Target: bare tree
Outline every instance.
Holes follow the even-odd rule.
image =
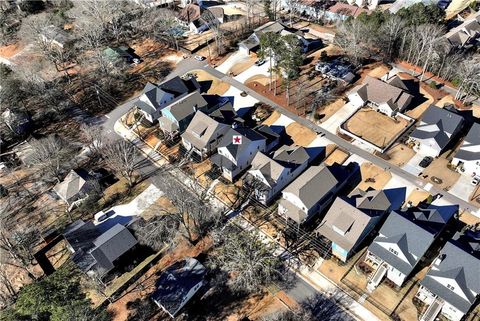
[[[338,26],[338,30],[336,35],[334,39],[335,43],[349,56],[350,56],[353,63],[357,65],[365,58],[369,56],[368,37],[369,32],[367,26],[360,21],[356,19],[343,22]]]
[[[3,252],[2,258],[3,264],[7,264],[26,271],[28,276],[32,279],[35,279],[33,272],[32,265],[34,261],[33,253],[33,249],[38,240],[38,231],[35,229],[29,229],[22,231],[18,230],[9,235],[9,231],[7,231],[2,227],[0,231],[0,251]]]
[[[215,254],[210,257],[209,265],[213,268],[217,268],[231,275],[230,283],[232,288],[237,291],[256,292],[260,291],[262,288],[282,279],[282,275],[284,267],[280,259],[274,255],[274,246],[264,243],[257,234],[250,233],[242,231],[235,227],[227,226],[224,230],[218,233],[215,238],[216,244]]]
[[[147,246],[156,251],[160,251],[166,246],[170,246],[174,245],[179,226],[179,222],[173,217],[167,214],[168,215],[158,215],[146,220],[141,219],[132,224],[132,229],[139,243]]]
[[[161,188],[173,205],[173,209],[160,208],[158,212],[167,214],[176,221],[179,227],[179,232],[193,244],[214,228],[219,225],[223,217],[222,212],[214,208],[210,204],[210,199],[206,192],[190,189],[184,186],[172,177],[167,178],[161,182]]]
[[[341,306],[343,305],[347,305],[349,300],[346,294],[337,290],[328,297],[323,294],[314,295],[302,303],[300,307],[294,310],[290,310],[273,313],[262,318],[261,321],[307,321],[311,320],[334,321],[351,321],[356,320],[346,312]]]
[[[97,155],[102,155],[102,148],[105,143],[105,136],[102,127],[97,125],[92,125],[82,124],[80,128],[83,138],[88,147],[93,154]]]
[[[223,39],[224,33],[222,29],[221,30],[221,25],[217,18],[216,18],[210,10],[205,10],[202,14],[202,18],[207,24],[210,30],[212,30],[215,36],[215,40],[217,49],[217,54],[218,56],[222,54],[223,54],[224,48]]]
[[[126,179],[129,187],[133,187],[134,183],[135,175],[135,171],[139,162],[140,158],[135,146],[131,143],[127,141],[123,140],[118,140],[116,141],[112,141],[106,142],[103,148],[103,155],[106,163],[109,168]]]
[[[17,292],[12,281],[11,277],[7,271],[7,264],[3,263],[0,263],[0,287],[2,287],[0,293],[0,307],[5,307],[11,304],[16,298]]]
[[[457,99],[461,99],[465,102],[469,95],[473,95],[477,97],[480,95],[480,56],[476,55],[464,61],[460,66],[457,71],[457,76],[459,80],[458,90],[455,97]]]
[[[390,61],[394,58],[394,52],[398,52],[398,45],[400,37],[402,31],[405,27],[404,21],[399,17],[395,15],[391,15],[382,25],[379,31],[380,36],[378,37],[379,41],[378,45],[382,49],[387,60]]]
[[[62,173],[68,166],[68,162],[70,159],[72,148],[70,144],[64,139],[59,136],[53,135],[48,136],[48,137],[32,142],[32,151],[30,159],[31,164],[41,169],[43,176],[48,179],[54,178],[58,181],[60,181]]]

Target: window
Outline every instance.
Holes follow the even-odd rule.
[[[398,256],[398,252],[392,248],[389,248],[389,251],[397,256]]]
[[[454,291],[455,288],[451,285],[449,284],[447,284],[447,288],[451,290],[452,291]]]

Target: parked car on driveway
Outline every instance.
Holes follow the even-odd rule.
[[[195,54],[194,59],[198,61],[202,61],[206,58],[200,55],[196,55]]]
[[[433,158],[429,156],[427,156],[422,159],[422,160],[419,164],[420,167],[425,168],[429,166],[433,160]]]
[[[256,66],[260,66],[264,64],[266,61],[263,59],[258,59],[255,63]]]

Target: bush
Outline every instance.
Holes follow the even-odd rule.
[[[320,114],[316,113],[314,115],[314,119],[318,121],[318,120],[322,119],[321,118]]]
[[[435,81],[431,81],[429,84],[429,87],[435,89],[437,89],[438,85]]]

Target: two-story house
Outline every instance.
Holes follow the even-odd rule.
[[[440,313],[450,321],[460,321],[471,309],[476,303],[480,296],[480,231],[471,229],[468,229],[455,235],[452,240],[448,241],[438,256],[433,262],[425,277],[420,282],[420,287],[416,295],[417,298],[429,305],[420,320],[425,321],[434,320]]]
[[[258,151],[263,152],[267,152],[267,138],[251,128],[243,127],[238,128],[230,128],[221,140],[218,146],[218,152],[210,158],[213,163],[220,168],[223,174],[223,177],[233,182],[237,177],[249,168],[253,159]]]
[[[252,186],[255,190],[255,198],[263,204],[266,205],[272,201],[274,197],[278,195],[283,188],[297,177],[314,161],[324,157],[325,152],[325,148],[321,147],[311,148],[294,145],[290,146],[284,145],[274,152],[271,158],[261,152],[257,152],[252,162],[251,168],[248,172],[248,178],[252,181]]]
[[[335,163],[331,166],[319,165],[321,166],[312,166],[309,168],[283,190],[282,195],[278,208],[278,214],[294,221],[299,224],[309,220],[316,214],[323,211],[330,204],[337,193],[349,183],[355,184],[359,176],[359,167],[357,163],[349,163],[346,167]]]
[[[145,119],[152,123],[156,122],[161,116],[161,111],[176,100],[180,99],[192,92],[196,91],[200,91],[200,86],[194,77],[185,80],[177,76],[162,83],[157,85],[151,83],[147,83],[142,93],[133,104],[133,105],[138,111],[142,113]]]
[[[217,147],[224,135],[231,127],[216,121],[201,111],[198,111],[193,118],[186,130],[182,135],[182,143],[186,150],[191,150],[203,160],[213,153],[217,151]]]
[[[452,161],[452,165],[456,166],[457,171],[465,175],[474,177],[476,176],[480,177],[480,123],[474,123],[465,138],[462,144],[459,149],[454,156]]]
[[[210,112],[217,106],[210,106],[201,94],[197,90],[171,103],[161,111],[162,115],[158,120],[160,128],[166,135],[174,135],[178,133],[182,133],[187,127],[197,111],[202,111],[208,114]]]
[[[463,117],[455,113],[444,108],[440,108],[431,104],[425,111],[419,124],[415,130],[410,134],[409,143],[413,145],[413,149],[418,153],[425,156],[436,157],[440,155],[445,149],[451,140],[458,134],[462,127],[464,121]]]
[[[332,245],[332,254],[344,262],[354,253],[358,250],[364,239],[372,233],[382,220],[390,211],[400,209],[405,199],[406,188],[394,188],[385,190],[377,190],[371,189],[367,191],[356,190],[347,197],[337,197],[328,211],[326,215],[316,230],[316,233],[325,237],[331,241]]]
[[[410,276],[415,267],[419,264],[433,243],[458,211],[458,205],[429,205],[426,207],[416,207],[401,211],[392,211],[381,228],[379,234],[368,248],[365,261],[377,268],[372,275],[367,286],[369,290],[375,289],[385,276],[399,287],[403,285],[407,277]]]

